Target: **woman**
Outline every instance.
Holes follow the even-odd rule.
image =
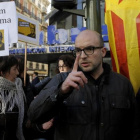
[[[67,72],[71,70],[72,70],[75,59],[72,55],[61,55],[58,60],[57,63],[57,68],[56,73]]]
[[[57,66],[56,73],[67,72],[71,70],[72,70],[74,62],[75,62],[75,58],[73,56],[69,55],[61,55],[58,60],[57,62]],[[44,128],[42,129],[48,130],[46,131],[50,133],[46,133],[46,137],[44,137],[48,139],[42,139],[44,140],[53,140],[54,132],[54,130],[55,120],[58,118],[56,117],[52,119],[46,123]],[[44,84],[44,86],[48,84],[47,83],[52,79],[49,79],[47,76],[46,80],[46,84]],[[38,87],[42,87],[41,86],[41,84],[39,85],[38,83],[36,86],[36,90],[37,92],[37,88],[40,89],[42,89]],[[37,139],[40,140],[41,140],[41,139]]]
[[[22,130],[22,126],[24,115],[24,105],[25,97],[24,92],[22,88],[22,84],[21,80],[16,76],[19,74],[18,69],[18,60],[13,56],[2,56],[4,57],[0,57],[0,139],[5,140],[24,140],[24,138]]]
[[[56,73],[66,72],[71,70],[73,67],[73,66],[75,59],[73,56],[69,55],[61,55],[58,60],[57,62],[57,66]],[[47,130],[45,134],[44,132],[44,134],[40,135],[39,139],[35,139],[38,140],[53,140],[54,130],[55,120],[56,118],[57,120],[57,116],[55,119],[52,119],[51,120],[47,122],[42,125],[42,130]],[[42,89],[46,86],[51,79],[51,78],[48,77],[46,78],[41,82],[35,85],[34,90],[34,92],[37,96],[41,90]]]
[[[41,137],[39,136],[42,135],[42,132],[47,132],[44,130],[43,129],[44,126],[46,129],[49,129],[49,126],[53,123],[50,121],[51,122],[47,122],[43,124],[39,124],[31,123],[27,116],[26,112],[25,110],[24,124],[23,126],[25,139],[28,140],[33,140],[35,138]],[[20,56],[16,56],[16,57],[18,61],[18,69],[19,73],[18,76],[22,81],[22,85],[27,101],[27,105],[28,105],[26,109],[28,108],[33,99],[34,99],[32,90],[30,81],[29,80],[29,76],[30,75],[26,74],[26,86],[23,85],[24,79],[24,58]]]

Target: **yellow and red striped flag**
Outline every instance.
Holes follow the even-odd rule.
[[[140,0],[106,0],[105,13],[105,23],[107,24],[108,30],[109,41],[110,47],[110,51],[111,53],[113,70],[129,78],[133,86],[136,95],[140,87]]]

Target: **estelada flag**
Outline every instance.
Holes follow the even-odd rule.
[[[107,24],[108,30],[108,34],[110,47],[110,51],[111,53],[113,70],[129,78],[133,86],[136,95],[140,87],[140,0],[106,0],[105,7],[105,23]]]

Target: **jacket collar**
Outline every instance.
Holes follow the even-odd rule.
[[[85,76],[90,79],[95,83],[99,84],[101,82],[107,84],[109,84],[109,74],[111,70],[110,65],[106,63],[103,63],[103,67],[104,71],[103,72],[99,77],[99,78],[95,80],[92,76],[91,78],[91,74],[90,76],[89,73],[84,72]],[[79,67],[78,70],[78,71],[82,71]]]
[[[102,79],[104,83],[109,84],[109,75],[111,71],[110,65],[106,63],[103,63],[103,65],[104,73],[103,71],[104,78]]]

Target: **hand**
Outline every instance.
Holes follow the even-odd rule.
[[[51,119],[51,120],[43,124],[42,125],[43,129],[46,130],[50,129],[53,124],[53,119]]]
[[[71,86],[72,87],[78,90],[79,88],[79,86],[84,87],[84,84],[87,83],[87,79],[84,74],[83,72],[79,71],[77,71],[78,67],[79,57],[81,56],[77,56],[76,58],[72,72],[71,72],[63,83],[61,87],[61,94],[65,94],[69,92],[71,90]]]

